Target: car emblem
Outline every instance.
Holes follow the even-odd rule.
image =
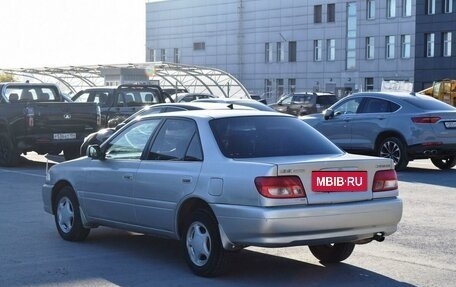
[[[70,120],[68,119],[71,119],[71,114],[64,114],[63,118],[64,116],[64,119]]]

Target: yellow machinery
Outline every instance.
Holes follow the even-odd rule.
[[[431,87],[421,91],[419,93],[431,96],[444,102],[456,107],[456,80],[446,79],[444,79],[440,81],[435,81]]]

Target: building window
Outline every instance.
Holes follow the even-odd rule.
[[[205,42],[196,42],[194,43],[193,44],[193,50],[205,50]]]
[[[314,8],[314,23],[321,23],[322,21],[322,5],[315,5]]]
[[[374,59],[374,54],[375,44],[374,37],[366,37],[366,59]]]
[[[364,79],[364,87],[365,91],[373,91],[374,89],[374,78],[370,77],[368,77]]]
[[[264,92],[267,98],[268,97],[269,97],[271,93],[272,89],[272,81],[269,79],[265,79],[264,84]]]
[[[296,56],[297,54],[297,45],[296,41],[292,41],[288,42],[288,61],[291,62],[296,62],[297,58]]]
[[[174,48],[174,59],[173,57],[174,63],[180,63],[180,52],[178,48]]]
[[[404,17],[408,17],[412,15],[412,1],[410,0],[403,0],[402,3],[402,16]]]
[[[335,22],[335,4],[327,4],[327,22]]]
[[[327,42],[327,60],[330,61],[335,61],[335,49],[336,51],[335,39],[328,39]]]
[[[395,57],[395,36],[386,36],[386,41],[385,39],[386,46],[386,59],[394,59]]]
[[[150,49],[149,52],[149,61],[154,62],[156,61],[156,50],[154,49]]]
[[[401,35],[401,58],[410,58],[411,48],[411,36],[409,35]]]
[[[314,40],[314,61],[321,61],[322,59],[322,40]]]
[[[265,43],[265,61],[266,63],[270,63],[273,62],[273,51],[271,43]]]
[[[285,54],[284,56],[284,51],[283,46],[281,42],[277,42],[276,44],[277,52],[277,62],[283,62],[284,60]]]
[[[444,0],[444,13],[452,13],[453,11],[453,0]]]
[[[452,32],[444,32],[443,35],[443,53],[442,53],[444,57],[450,57],[452,54]]]
[[[435,10],[436,6],[435,0],[427,0],[426,3],[426,11],[427,15],[431,15],[435,14]]]
[[[280,97],[281,96],[284,94],[284,80],[282,79],[276,79],[276,96]]]
[[[396,0],[387,0],[387,13],[386,17],[388,18],[392,18],[396,17]]]
[[[161,53],[160,60],[164,62],[166,61],[166,51],[165,49],[161,49]]]
[[[357,26],[357,7],[356,2],[347,2],[347,32],[346,37],[347,41],[346,46],[346,69],[351,70],[356,68],[356,48]]]
[[[434,52],[435,40],[435,34],[433,33],[429,33],[427,34],[426,35],[426,57],[434,57],[435,51]]]
[[[375,19],[375,0],[367,0],[367,19]]]
[[[296,90],[296,79],[292,78],[291,78],[289,79],[288,80],[288,93],[294,93]]]

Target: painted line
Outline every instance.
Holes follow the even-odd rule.
[[[45,178],[46,175],[45,174],[39,175],[41,174],[36,174],[27,172],[15,171],[10,170],[0,169],[0,172],[5,172],[17,174],[24,175],[33,176],[38,177]]]

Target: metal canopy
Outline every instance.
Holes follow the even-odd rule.
[[[143,63],[136,63],[105,65],[31,68],[5,69],[0,68],[0,72],[6,73],[21,77],[24,80],[43,82],[49,82],[57,84],[64,93],[73,94],[80,90],[88,87],[103,86],[107,85],[106,75],[106,71],[118,70],[120,75],[126,72],[143,70],[142,77],[120,76],[119,84],[139,82],[151,82],[155,83],[159,81],[160,86],[165,89],[169,89],[180,90],[185,89],[189,92],[194,93],[209,93],[218,97],[249,98],[249,93],[245,88],[235,77],[224,71],[217,69],[205,67],[164,62],[147,62]]]

